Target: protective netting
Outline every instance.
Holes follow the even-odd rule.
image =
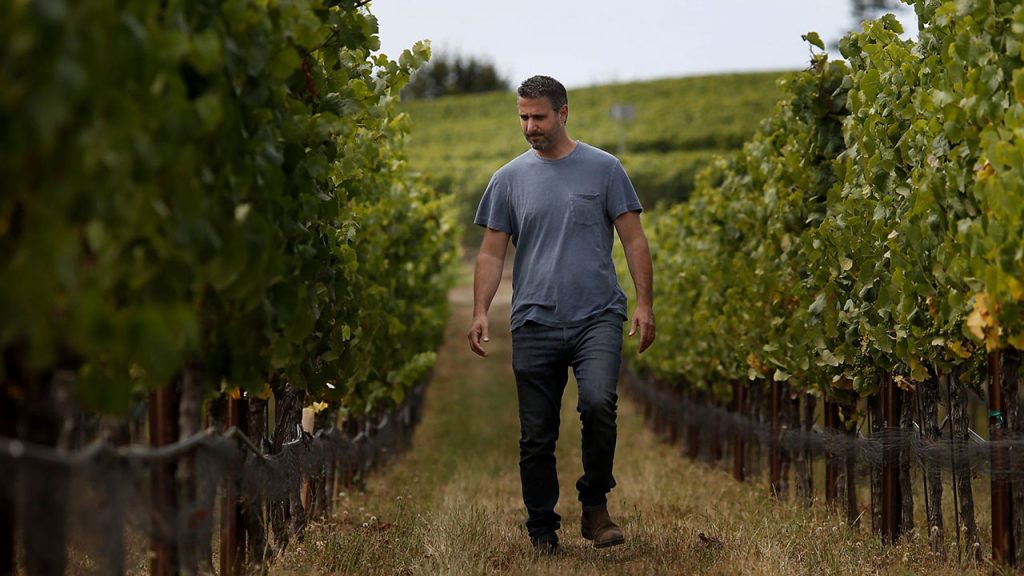
[[[692,426],[698,428],[702,437],[720,441],[738,438],[768,447],[775,445],[794,454],[800,452],[816,457],[835,457],[844,462],[850,460],[856,462],[857,472],[865,475],[884,464],[888,456],[898,451],[901,458],[933,470],[969,470],[974,474],[988,474],[994,478],[1015,480],[1024,479],[1024,436],[1007,432],[1003,439],[996,441],[987,440],[968,429],[962,439],[954,437],[949,419],[940,427],[941,437],[936,440],[926,439],[916,421],[908,427],[889,428],[866,436],[861,430],[851,433],[820,428],[816,424],[810,431],[780,426],[776,437],[770,423],[717,406],[694,402],[675,394],[664,388],[642,383],[634,378],[626,378],[623,386],[643,404],[654,407],[681,429]]]
[[[171,550],[191,550],[200,573],[214,572],[225,494],[233,494],[239,507],[250,506],[262,527],[265,553],[283,547],[288,541],[274,541],[274,523],[280,520],[280,503],[299,493],[301,487],[318,482],[335,486],[360,485],[368,472],[411,446],[412,432],[422,415],[424,385],[410,390],[403,405],[381,417],[363,421],[358,431],[329,428],[310,434],[297,431],[302,437],[284,444],[278,453],[270,455],[260,449],[260,439],[249,438],[235,427],[222,432],[209,429],[172,444],[156,448],[141,446],[113,446],[101,439],[72,454],[7,438],[0,438],[0,537],[12,530],[17,546],[17,566],[32,574],[81,574],[148,573],[153,542],[162,542]],[[170,503],[160,497],[154,471],[161,466],[180,471],[179,462],[192,458],[194,477],[185,486],[175,477]],[[4,508],[14,507],[5,522]],[[331,494],[333,487],[326,485],[324,494]],[[325,512],[323,502],[318,504],[322,516]],[[311,496],[306,506],[313,507]]]

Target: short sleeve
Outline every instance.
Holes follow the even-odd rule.
[[[474,221],[476,225],[512,234],[512,216],[510,212],[509,189],[507,183],[502,182],[496,173],[491,179],[481,198]]]
[[[643,209],[636,192],[632,184],[620,162],[616,160],[609,176],[607,189],[606,204],[609,218],[613,221],[625,212],[634,211],[642,212]]]

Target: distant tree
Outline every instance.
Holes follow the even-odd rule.
[[[899,0],[851,0],[851,15],[853,19],[850,28],[851,31],[860,31],[864,22],[868,20],[872,20],[886,13],[893,13],[899,18],[901,12],[910,8]],[[839,40],[835,39],[829,43],[829,48],[835,51],[839,51]]]
[[[854,21],[855,28],[859,29],[862,22],[875,18],[887,12],[896,12],[905,7],[907,7],[898,0],[852,0],[851,10]]]
[[[410,82],[402,91],[401,97],[411,99],[433,99],[448,95],[506,90],[510,90],[510,82],[499,74],[492,63],[472,57],[440,54],[434,57],[415,74]]]

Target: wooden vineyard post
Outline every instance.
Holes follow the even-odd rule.
[[[719,420],[711,431],[706,436],[705,442],[708,446],[708,460],[710,465],[718,467],[723,457],[721,430],[721,421]],[[723,402],[713,396],[710,403],[717,408],[722,408]]]
[[[7,480],[4,480],[10,484],[0,493],[0,576],[13,576],[15,556],[14,551],[15,531],[14,516],[14,498],[7,493],[14,490],[15,484],[14,474],[9,472]]]
[[[806,448],[802,447],[794,452],[794,456],[795,496],[806,504],[811,504],[813,497],[813,487],[811,465],[811,452]],[[809,434],[812,428],[816,401],[808,394],[794,394],[790,400],[794,429],[805,435]]]
[[[1022,422],[1020,389],[1022,362],[1024,358],[1024,352],[1014,348],[1002,350],[1000,359],[1002,401],[1004,408],[1005,424],[1004,435],[1019,438],[1024,434],[1024,422]],[[1024,546],[1019,542],[1024,532],[1024,483],[1019,479],[1015,480],[1024,469],[1021,448],[1010,448],[1009,474],[1008,478],[1010,491],[1010,530],[1014,554],[1010,563],[1017,567],[1024,566]]]
[[[175,466],[173,462],[161,462],[154,465],[152,473],[152,497],[155,514],[153,532],[153,553],[150,564],[150,575],[155,576],[170,576],[177,572],[177,557],[173,540],[176,511],[175,482]],[[151,446],[158,447],[170,444],[177,438],[177,396],[173,388],[167,387],[151,393],[149,411],[149,433]]]
[[[175,481],[178,512],[175,519],[178,573],[195,574],[200,572],[200,564],[204,561],[203,571],[212,573],[212,524],[209,520],[215,500],[205,501],[210,491],[203,491],[203,500],[199,498],[199,479],[197,473],[197,459],[195,451],[190,451],[175,458]],[[177,440],[184,441],[200,432],[203,398],[203,393],[197,372],[193,367],[186,367],[178,380]]]
[[[669,436],[671,445],[675,446],[679,441],[679,426],[678,409],[681,401],[680,388],[677,386],[672,386],[670,390],[672,411],[670,409],[669,422]]]
[[[664,438],[666,430],[666,404],[662,401],[657,401],[652,408],[653,425],[653,429],[656,435],[660,438]],[[664,399],[665,388],[660,380],[653,381],[653,387],[657,394],[656,398],[660,400]]]
[[[744,454],[745,448],[741,429],[738,427],[734,434],[733,467],[733,475],[736,480],[741,482],[744,481]],[[733,385],[734,391],[734,410],[737,415],[744,415],[744,387],[742,381],[735,381]]]
[[[779,443],[780,435],[779,417],[780,407],[780,387],[779,382],[773,379],[771,384],[770,413],[770,428],[771,432],[770,445],[770,474],[771,492],[774,497],[780,495],[781,479],[781,472],[780,449]]]
[[[264,497],[260,495],[245,499],[240,511],[243,526],[240,535],[247,558],[245,562],[251,567],[260,566],[264,563],[267,539],[266,525],[263,517]],[[257,396],[245,396],[244,406],[241,412],[241,429],[258,447],[262,451],[267,435],[268,423],[268,401]],[[261,454],[251,454],[246,456],[246,460],[263,458]]]
[[[837,500],[838,492],[839,464],[838,457],[830,453],[826,455],[825,488],[824,490],[826,503],[833,504]],[[838,432],[839,423],[838,413],[839,415],[838,406],[835,402],[824,401],[824,423],[827,434],[834,434]]]
[[[941,466],[931,463],[925,465],[923,471],[923,479],[925,483],[924,495],[925,499],[927,533],[933,553],[942,554],[944,550],[944,530],[942,510],[942,496],[943,490]],[[939,427],[938,418],[938,404],[940,379],[934,375],[927,381],[918,387],[918,407],[920,424],[925,442],[938,443],[942,437],[942,432]]]
[[[353,450],[344,461],[344,474],[343,485],[347,490],[352,488],[355,483],[355,471],[357,464],[361,459],[361,451],[358,446],[354,446],[354,441],[358,434],[358,424],[356,419],[351,418],[344,422],[344,426],[343,430],[349,440],[353,442]]]
[[[249,546],[263,545],[261,537],[255,542],[257,535],[250,534],[248,528],[246,504],[243,504],[243,500],[241,493],[241,474],[239,478],[231,478],[235,489],[234,500],[235,504],[234,517],[236,538],[234,546],[234,573],[241,575],[246,573],[246,559],[250,555]],[[255,399],[242,395],[239,399],[235,400],[233,409],[229,406],[229,416],[235,420],[240,431],[247,436],[250,440],[254,437],[252,428],[250,424],[251,404]],[[221,574],[227,576],[233,573],[222,570]],[[256,505],[256,514],[259,515],[259,505]],[[243,466],[246,458],[243,456]]]
[[[654,385],[649,379],[645,388],[645,392],[642,396],[642,401],[644,421],[647,426],[651,428],[652,420],[653,406],[651,398],[650,389]]]
[[[3,480],[6,486],[0,483],[0,576],[12,576],[15,572],[15,503],[14,492],[17,485],[17,464],[12,471],[7,471]],[[16,419],[17,413],[15,400],[8,392],[7,385],[0,385],[0,437],[14,438],[16,433]]]
[[[691,421],[687,423],[687,456],[692,459],[698,458],[700,449],[700,427]],[[691,402],[697,402],[698,400],[697,395],[691,392],[690,397]]]
[[[225,481],[224,492],[222,506],[220,543],[221,547],[220,559],[221,563],[220,572],[223,576],[234,576],[243,574],[245,552],[243,540],[240,533],[240,515],[241,511],[238,505],[239,494],[237,478],[230,476]],[[226,428],[241,427],[243,403],[240,399],[232,397],[229,393],[226,399]]]
[[[848,526],[858,526],[860,519],[856,487],[856,468],[857,464],[856,451],[853,446],[857,439],[857,432],[856,428],[844,428],[844,434],[849,438],[848,445],[850,448],[846,451],[845,460],[845,492],[846,500],[847,520]],[[848,406],[849,412],[854,412],[856,408],[855,406]]]
[[[779,396],[778,400],[779,410],[779,427],[778,448],[780,460],[780,479],[778,487],[778,495],[783,498],[789,498],[792,485],[791,479],[794,468],[794,452],[786,449],[782,442],[782,436],[794,430],[794,419],[800,412],[792,409],[792,397],[788,383],[781,383],[779,387]],[[795,428],[799,428],[798,423]]]
[[[882,499],[881,503],[882,521],[882,536],[885,541],[893,543],[898,539],[901,530],[902,518],[899,477],[899,449],[895,439],[896,425],[899,421],[900,408],[897,387],[891,375],[887,373],[883,376],[882,401],[883,424],[882,429],[883,455]]]
[[[912,434],[914,429],[914,407],[918,392],[900,389],[896,392],[900,402],[898,418],[900,433],[900,440],[897,450],[899,459],[898,464],[898,476],[901,518],[901,533],[908,533],[914,530],[914,502],[911,470],[912,456],[909,442],[907,442],[904,435]]]
[[[300,498],[303,507],[306,511],[308,515],[312,516],[313,512],[312,508],[315,500],[313,496],[313,486],[315,482],[314,477],[308,476],[303,476],[300,485]],[[301,410],[301,426],[304,433],[311,435],[315,432],[315,410],[311,407],[303,407]]]
[[[997,445],[1004,439],[1006,421],[1002,390],[1002,372],[1000,351],[996,351],[989,354],[989,379],[988,402],[989,430],[990,440],[993,444],[991,451],[991,502],[993,561],[998,565],[1010,565],[1014,557],[1013,544],[1013,536],[1010,525],[1011,507],[1008,473],[1009,456],[1007,447]]]

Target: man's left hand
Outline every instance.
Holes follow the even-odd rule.
[[[638,347],[638,353],[642,353],[654,342],[656,332],[654,315],[651,307],[644,307],[638,306],[635,310],[630,325],[629,336],[634,336],[639,329],[640,335],[640,341]]]

